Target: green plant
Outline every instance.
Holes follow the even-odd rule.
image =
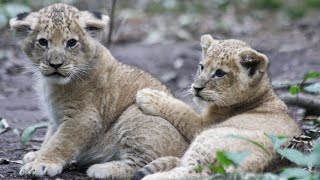
[[[303,79],[299,84],[295,85],[291,85],[289,88],[289,92],[293,95],[297,94],[303,90],[302,87],[303,84],[308,80],[318,78],[320,77],[320,72],[310,72],[305,75]],[[320,88],[316,90],[318,91],[319,92],[320,92]],[[308,91],[308,87],[309,86],[305,87]],[[316,91],[313,87],[312,90]],[[310,87],[309,88],[310,90]]]
[[[32,137],[36,130],[36,129],[43,128],[47,127],[49,125],[46,123],[40,123],[38,124],[37,124],[30,126],[25,129],[24,130],[21,136],[21,143],[24,144],[25,144],[30,141]]]
[[[310,8],[320,8],[320,0],[305,0],[306,6]]]
[[[313,150],[309,153],[308,154],[304,154],[297,150],[293,149],[282,149],[281,146],[283,143],[287,141],[287,138],[283,136],[275,136],[268,134],[265,135],[272,141],[273,147],[277,153],[284,157],[290,161],[300,166],[299,168],[284,168],[280,174],[278,176],[283,177],[289,179],[293,178],[296,179],[317,179],[320,177],[320,173],[318,172],[311,172],[304,169],[302,168],[305,167],[316,166],[320,166],[320,142],[316,142],[316,143]]]
[[[283,6],[283,1],[279,0],[252,0],[251,2],[251,6],[256,7],[262,9],[277,9]]]
[[[211,174],[227,174],[225,168],[232,166],[237,167],[249,154],[249,152],[245,151],[235,152],[231,152],[219,151],[217,152],[216,153],[216,163],[212,164],[210,164],[207,166],[203,166],[199,165],[194,167],[194,171],[198,173],[200,173],[204,170],[208,170],[210,173]]]
[[[168,0],[162,0],[164,1],[151,2],[146,6],[145,11],[150,14],[157,14],[170,13],[174,14],[189,13],[203,13],[207,11],[208,9],[203,2],[191,1]]]
[[[298,165],[303,166],[320,166],[320,143],[315,144],[313,151],[308,154],[304,154],[297,150],[293,149],[282,149],[281,146],[283,143],[287,141],[287,138],[283,136],[275,136],[268,134],[265,135],[272,141],[273,147],[277,153],[278,153],[292,162]]]
[[[316,143],[314,148],[309,154],[304,154],[297,150],[293,149],[283,149],[282,145],[289,140],[284,136],[274,136],[270,134],[265,134],[271,141],[273,145],[274,150],[283,157],[296,164],[300,167],[290,168],[283,168],[278,175],[268,173],[264,174],[256,175],[260,179],[275,179],[279,178],[292,179],[309,179],[311,180],[320,178],[320,172],[311,172],[302,168],[306,167],[315,166],[320,166],[320,139]],[[233,152],[217,151],[216,154],[216,163],[205,166],[197,165],[199,166],[194,167],[195,172],[200,173],[204,170],[208,170],[212,174],[217,175],[215,174],[225,175],[221,178],[226,178],[228,175],[225,169],[230,166],[237,167],[250,153],[246,151],[238,152]],[[248,138],[236,135],[229,135],[228,138],[234,138],[238,139],[243,140],[256,146],[263,151],[271,158],[270,154],[262,144],[253,140],[248,139]],[[247,175],[239,174],[235,173],[233,177],[239,177],[241,178]],[[250,176],[253,174],[247,174]]]
[[[242,136],[236,135],[229,135],[225,137],[232,138],[233,138],[242,140],[247,141],[247,142],[252,144],[259,148],[260,149],[270,157],[272,156],[270,154],[264,146],[258,142],[255,141]]]

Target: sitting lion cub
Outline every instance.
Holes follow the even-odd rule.
[[[176,127],[189,141],[193,140],[189,148],[181,159],[179,166],[170,171],[146,176],[145,179],[167,179],[180,178],[188,176],[194,176],[193,168],[197,165],[205,166],[216,162],[215,155],[217,151],[229,151],[233,152],[244,151],[249,151],[250,155],[235,169],[229,171],[241,171],[261,172],[270,164],[275,156],[271,142],[265,135],[266,132],[274,135],[283,135],[290,138],[300,133],[299,127],[294,120],[289,117],[286,106],[275,94],[271,86],[267,73],[268,60],[266,56],[254,50],[246,43],[238,40],[215,40],[209,35],[205,35],[201,37],[202,53],[202,59],[199,65],[199,70],[192,85],[192,92],[195,101],[205,107],[202,114],[198,114],[183,102],[174,98],[168,93],[156,90],[146,89],[139,91],[137,95],[137,103],[146,114],[156,115],[166,119]],[[268,156],[259,148],[243,140],[227,137],[229,135],[235,135],[244,137],[261,143],[269,152],[272,156]],[[163,171],[156,167],[157,160],[148,165],[149,171],[153,168],[157,171]],[[135,174],[143,174],[145,170],[144,168],[139,171]]]
[[[36,89],[39,93],[43,108],[47,113],[51,122],[44,141],[39,151],[27,153],[24,157],[24,164],[20,171],[20,175],[33,175],[38,176],[47,175],[54,176],[62,172],[63,168],[74,157],[80,165],[88,166],[87,175],[94,178],[127,179],[137,170],[155,159],[164,156],[181,156],[187,147],[187,143],[183,136],[167,121],[162,118],[143,114],[134,103],[136,92],[140,89],[148,87],[168,92],[167,88],[148,74],[118,62],[102,44],[98,41],[106,28],[109,20],[107,16],[97,13],[93,13],[86,11],[80,11],[74,7],[63,4],[55,4],[42,9],[38,12],[23,13],[10,20],[10,25],[18,37],[23,50],[32,61],[36,68],[37,82]]]

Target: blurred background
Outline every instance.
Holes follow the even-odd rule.
[[[315,25],[319,16],[320,0],[306,0],[302,1],[298,0],[204,0],[200,1],[194,0],[132,0],[128,1],[120,0],[115,0],[115,24],[113,42],[134,42],[155,43],[172,42],[190,40],[198,40],[199,36],[205,33],[211,33],[215,35],[236,36],[250,35],[251,36],[258,36],[258,33],[264,30],[280,30],[285,31],[292,28],[294,24],[298,24],[304,28],[310,24]],[[1,0],[0,19],[0,28],[6,28],[8,19],[15,16],[18,12],[32,11],[36,11],[45,6],[55,3],[61,2],[73,5],[83,10],[99,11],[107,14],[111,13],[113,0],[94,0],[90,1],[80,0]]]
[[[22,12],[36,11],[50,4],[61,2],[73,5],[83,10],[99,11],[110,16],[113,20],[111,35],[107,34],[102,42],[119,61],[138,67],[150,73],[168,85],[176,96],[191,104],[191,98],[186,91],[189,87],[195,74],[200,57],[200,49],[199,40],[202,34],[210,34],[217,39],[226,39],[235,38],[243,40],[250,44],[253,48],[267,55],[270,61],[269,72],[276,91],[280,94],[299,89],[306,74],[312,72],[320,72],[320,0],[179,0],[89,0],[0,0],[0,116],[2,124],[0,122],[0,179],[4,177],[17,177],[17,173],[20,166],[19,162],[13,162],[20,160],[25,152],[39,148],[45,129],[38,130],[29,143],[21,146],[20,139],[21,132],[27,127],[42,122],[45,117],[40,111],[34,90],[32,88],[32,74],[28,65],[28,60],[17,45],[9,29],[8,24],[9,19]],[[319,134],[319,109],[313,107],[297,106],[292,102],[291,112],[295,119],[305,122],[316,120],[316,124],[309,126]],[[318,102],[320,90],[319,78],[310,78],[303,84],[316,86],[308,90],[304,90]],[[81,177],[85,174],[78,174],[71,169],[71,175]],[[69,177],[68,171],[63,177]],[[8,159],[8,161],[1,161],[1,159]],[[4,119],[7,125],[4,125]]]

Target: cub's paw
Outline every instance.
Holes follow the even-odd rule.
[[[35,161],[25,164],[20,170],[19,174],[22,176],[24,175],[41,176],[47,175],[52,176],[54,176],[61,173],[63,168],[63,165],[58,163],[48,162],[35,160]]]
[[[23,158],[23,162],[24,164],[34,161],[35,159],[38,155],[38,151],[31,151],[27,153],[26,153]]]
[[[90,166],[86,173],[87,175],[88,176],[95,179],[107,179],[111,178],[111,174],[112,175],[106,168],[105,164],[97,164]]]
[[[152,90],[152,89],[147,88],[139,91],[138,92],[136,96],[136,101],[137,105],[141,108],[144,113],[147,114],[152,115],[159,116],[160,112],[161,106],[162,101],[166,98],[168,98],[168,96],[165,92],[156,90]]]

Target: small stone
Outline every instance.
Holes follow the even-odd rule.
[[[163,74],[160,78],[163,82],[168,82],[173,80],[177,78],[177,73],[173,71],[169,72],[167,72]]]
[[[176,69],[180,69],[184,64],[184,60],[180,58],[179,58],[175,60],[173,64],[173,67]]]
[[[10,161],[9,160],[4,158],[0,158],[0,165],[10,164]]]

